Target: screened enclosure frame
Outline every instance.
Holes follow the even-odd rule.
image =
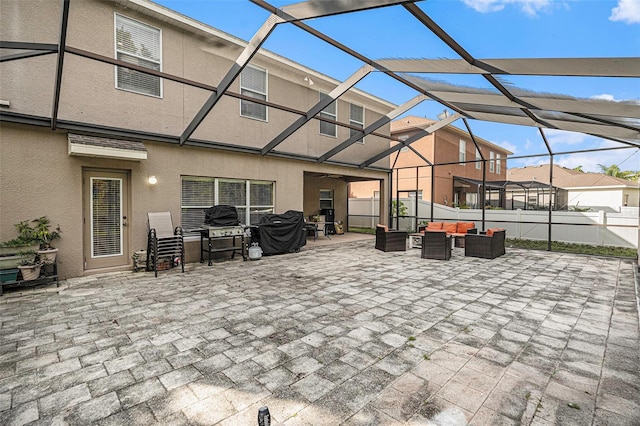
[[[416,0],[305,1],[278,8],[263,0],[249,0],[271,14],[247,43],[236,60],[219,82],[198,82],[66,45],[71,0],[61,0],[62,5],[57,44],[0,40],[0,49],[18,52],[0,55],[0,63],[47,55],[56,55],[53,98],[50,116],[35,116],[0,110],[0,121],[46,126],[53,130],[60,129],[89,132],[99,135],[211,148],[264,156],[273,156],[340,166],[391,172],[391,168],[374,165],[377,161],[393,155],[422,137],[462,118],[472,135],[467,119],[534,127],[539,128],[546,150],[552,164],[555,155],[592,152],[613,149],[640,149],[640,105],[632,102],[618,102],[595,99],[579,99],[563,95],[526,91],[502,83],[505,76],[558,76],[640,78],[640,57],[570,58],[516,58],[482,59],[473,56],[419,7]],[[84,122],[62,120],[58,118],[65,59],[68,54],[121,67],[209,91],[210,95],[179,136],[146,132],[134,129],[110,127]],[[232,92],[229,88],[272,33],[281,25],[292,25],[362,62],[362,66],[307,111]],[[354,14],[371,9],[400,7],[459,56],[459,59],[373,59],[364,55],[306,24],[307,20],[342,14]],[[273,139],[264,141],[262,148],[258,148],[217,141],[192,138],[194,132],[224,96],[240,99],[295,114],[298,118]],[[417,95],[365,128],[329,119],[320,115],[323,109],[349,91],[361,80],[374,71],[382,73],[414,90]],[[278,146],[310,120],[319,120],[350,129],[351,136],[317,157],[296,154],[278,150]],[[428,98],[455,112],[449,116],[423,129],[410,139],[402,141],[377,130]],[[615,147],[567,152],[553,152],[542,129],[555,129],[582,133],[615,142]],[[369,134],[398,143],[364,161],[334,160],[332,158]],[[431,74],[479,75],[489,83],[492,90],[453,85],[425,78]],[[430,167],[439,166],[422,158]]]

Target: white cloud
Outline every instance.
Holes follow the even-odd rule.
[[[597,95],[591,96],[591,99],[599,99],[604,100],[617,102],[617,101],[613,95],[609,94],[599,94],[601,95]]]
[[[523,12],[530,16],[536,16],[539,11],[543,11],[549,8],[552,4],[552,0],[462,0],[466,5],[481,13],[487,13],[500,11],[504,9],[506,5],[513,4],[519,6]]]
[[[551,146],[566,145],[576,145],[584,143],[591,136],[581,133],[573,132],[551,129],[549,129],[544,131]]]
[[[640,23],[640,1],[636,0],[619,0],[617,7],[613,8],[609,20],[614,21],[618,21],[629,24]]]
[[[505,141],[497,143],[497,145],[515,154],[516,152],[517,154],[518,149],[516,145],[512,143],[507,141]]]

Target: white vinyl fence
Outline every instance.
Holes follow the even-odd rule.
[[[592,212],[576,212],[556,211],[552,212],[551,238],[555,241],[603,246],[614,246],[638,249],[638,243],[640,224],[639,211],[637,207],[628,207],[618,213]],[[498,227],[506,229],[508,238],[516,238],[547,241],[549,227],[547,223],[549,219],[549,211],[515,210],[485,210],[485,229]],[[349,227],[374,228],[378,222],[379,212],[377,198],[350,198],[349,203]],[[473,221],[481,231],[482,211],[478,209],[461,209],[434,204],[434,221]],[[406,208],[406,215],[400,218],[399,228],[415,232],[415,198],[400,199]],[[431,220],[431,202],[418,200],[418,223]]]

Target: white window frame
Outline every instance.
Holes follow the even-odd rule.
[[[275,195],[276,186],[274,181],[257,180],[230,178],[210,177],[204,176],[182,175],[181,180],[181,223],[183,214],[187,210],[204,210],[219,204],[219,187],[221,181],[243,183],[245,186],[245,200],[244,204],[238,204],[234,207],[245,209],[244,217],[239,217],[240,222],[246,224],[250,224],[251,211],[256,208],[275,213]],[[199,181],[204,182],[213,186],[213,200],[205,205],[185,205],[184,195],[182,187],[185,180]],[[266,205],[251,204],[251,184],[272,184],[272,204]],[[188,232],[187,228],[184,232]],[[184,226],[189,224],[182,224]]]
[[[490,151],[489,171],[490,173],[494,173],[495,171],[495,153],[492,151]]]
[[[359,104],[351,102],[350,104],[349,117],[349,124],[352,126],[360,127],[363,131],[365,126],[365,107]],[[362,109],[362,122],[352,119],[351,112],[351,108],[357,107]],[[364,137],[356,141],[356,143],[363,144],[364,146],[365,142]],[[350,137],[354,135],[357,131],[350,128]]]
[[[496,154],[496,174],[500,174],[501,172],[501,154],[497,153],[499,154]]]
[[[461,139],[459,141],[459,164],[464,165],[466,161],[466,141]]]
[[[477,147],[476,150],[476,159],[475,168],[477,169],[481,169],[482,167],[482,157],[480,152]]]
[[[337,138],[337,124],[330,123],[319,121],[319,134],[325,136],[330,137]],[[330,119],[337,122],[338,110],[338,103],[336,99],[318,114],[319,116]],[[322,126],[323,124],[328,126],[329,125],[333,126],[333,134],[322,133]],[[323,95],[328,97],[328,93],[319,91],[319,101],[323,101]],[[332,105],[334,105],[335,109],[335,113],[328,112],[325,110]]]
[[[254,70],[259,71],[264,73],[264,81],[265,93],[261,92],[252,88],[247,87],[243,85],[243,78],[242,78],[244,70],[240,74],[240,92],[242,95],[244,90],[245,91],[262,96],[264,96],[264,100],[268,102],[268,84],[269,80],[268,75],[268,69],[252,65],[247,65],[244,69],[250,68]],[[267,106],[259,104],[258,105],[264,106],[265,113],[264,118],[245,114],[244,115],[242,111],[242,107],[244,102],[251,103],[256,103],[242,99],[240,99],[239,108],[240,106],[240,116],[243,117],[265,122],[268,122],[268,114],[269,110]]]
[[[127,55],[144,61],[154,63],[158,65],[158,71],[162,72],[163,59],[162,54],[163,50],[162,45],[162,37],[163,39],[162,29],[114,12],[114,45],[115,59],[119,60],[118,54],[122,54]],[[158,31],[158,47],[159,59],[157,60],[123,50],[119,49],[117,33],[119,19],[129,21],[135,25],[139,25],[154,30]],[[159,93],[158,95],[135,90],[130,88],[120,87],[118,75],[118,66],[114,66],[114,75],[115,89],[157,98],[163,98],[163,78],[147,75],[152,78],[157,78],[159,81]],[[138,71],[131,70],[131,72],[136,72]],[[145,65],[137,64],[136,65],[144,66]]]

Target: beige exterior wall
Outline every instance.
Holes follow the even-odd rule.
[[[60,100],[59,119],[168,135],[179,137],[212,92],[163,79],[161,98],[116,89],[116,78],[114,66],[66,53]],[[159,21],[142,9],[136,10],[105,1],[71,2],[66,46],[82,49],[115,59],[114,22],[116,13],[161,29],[162,65],[163,72],[214,86],[218,84],[244,47],[243,42],[212,29],[208,33],[193,28],[189,31],[176,23]],[[300,117],[296,114],[269,107],[267,122],[240,116],[240,100],[225,96],[195,131],[191,138],[260,149]],[[51,114],[57,55],[40,57],[0,63],[3,80],[0,86],[0,99],[11,101],[11,112],[42,116]],[[250,64],[267,70],[268,101],[306,112],[319,100],[319,91],[329,92],[339,83],[272,54],[257,54]],[[22,41],[34,39],[33,34],[42,33],[49,43],[58,30],[60,12],[59,1],[10,1],[2,2],[3,21],[21,20],[21,25],[9,25],[0,29],[0,39]],[[349,137],[349,129],[338,127],[338,138],[319,135],[319,121],[312,120],[275,149],[291,154],[318,157]],[[351,90],[338,100],[338,122],[349,123],[349,102],[365,106],[365,125],[378,119],[392,109],[392,105],[357,90]],[[389,140],[369,135],[365,144],[356,144],[332,159],[340,161],[361,162],[386,149]],[[231,92],[240,93],[240,77],[230,87]],[[315,85],[309,86],[303,79],[311,73]],[[376,162],[377,166],[388,167],[388,159]],[[40,13],[28,14],[29,7]],[[389,125],[380,130],[389,133]],[[24,28],[30,28],[33,33],[25,33]],[[45,14],[49,19],[38,19]]]
[[[322,165],[273,157],[266,157],[161,143],[145,142],[149,159],[141,161],[132,161],[69,156],[66,133],[31,126],[0,123],[0,242],[16,237],[15,223],[46,215],[56,224],[60,224],[63,234],[54,245],[59,248],[60,272],[63,277],[81,276],[84,272],[83,253],[82,170],[87,169],[114,170],[129,172],[131,214],[128,220],[130,233],[129,252],[145,248],[147,239],[147,212],[171,211],[175,226],[180,223],[181,176],[185,175],[274,181],[275,185],[275,211],[280,213],[290,210],[304,211],[306,215],[312,214],[318,193],[319,189],[334,189],[337,220],[346,220],[346,185],[344,181],[333,179],[305,179],[305,172],[347,173],[360,178],[382,179],[386,173]],[[187,243],[188,261],[198,261],[199,240]],[[149,174],[158,177],[158,183],[152,187],[147,181]]]
[[[54,244],[59,248],[60,272],[63,278],[84,275],[82,173],[88,169],[125,171],[129,175],[130,205],[128,252],[146,248],[148,211],[171,211],[175,225],[180,223],[181,179],[183,175],[275,181],[275,211],[298,210],[308,215],[315,213],[319,189],[333,189],[337,220],[346,221],[347,187],[345,180],[312,178],[304,172],[341,175],[358,179],[387,180],[387,171],[359,169],[298,160],[157,142],[149,134],[141,138],[148,152],[148,160],[135,161],[69,156],[65,121],[178,137],[191,121],[211,92],[163,79],[161,98],[116,89],[115,66],[65,53],[58,120],[62,123],[56,132],[45,127],[52,111],[57,56],[55,54],[0,63],[0,99],[11,102],[6,113],[43,118],[39,126],[0,122],[0,242],[15,237],[14,223],[46,215],[63,229],[62,238]],[[162,71],[213,86],[217,85],[243,49],[244,42],[151,3],[97,0],[71,1],[66,45],[115,59],[114,21],[116,12],[162,30]],[[192,139],[256,149],[263,147],[296,120],[300,115],[268,108],[268,121],[240,117],[240,100],[225,95],[192,136]],[[338,85],[337,81],[268,52],[260,52],[250,64],[267,69],[268,76],[268,101],[305,111],[319,101],[319,91],[328,92]],[[0,40],[28,42],[57,43],[62,2],[43,0],[7,0],[0,2]],[[349,129],[339,127],[337,138],[319,135],[319,121],[312,120],[275,149],[280,152],[307,157],[317,157],[348,138]],[[365,126],[391,111],[394,105],[353,88],[338,101],[338,122],[349,123],[349,102],[365,106]],[[388,139],[367,135],[365,144],[355,144],[330,160],[359,163],[388,148]],[[198,260],[199,240],[187,243],[188,261]],[[146,182],[149,175],[155,175],[159,182],[153,187]],[[390,167],[387,158],[377,162],[375,166]],[[239,94],[239,78],[229,89]],[[316,84],[310,86],[303,80],[308,74]],[[389,134],[388,124],[377,132]]]

